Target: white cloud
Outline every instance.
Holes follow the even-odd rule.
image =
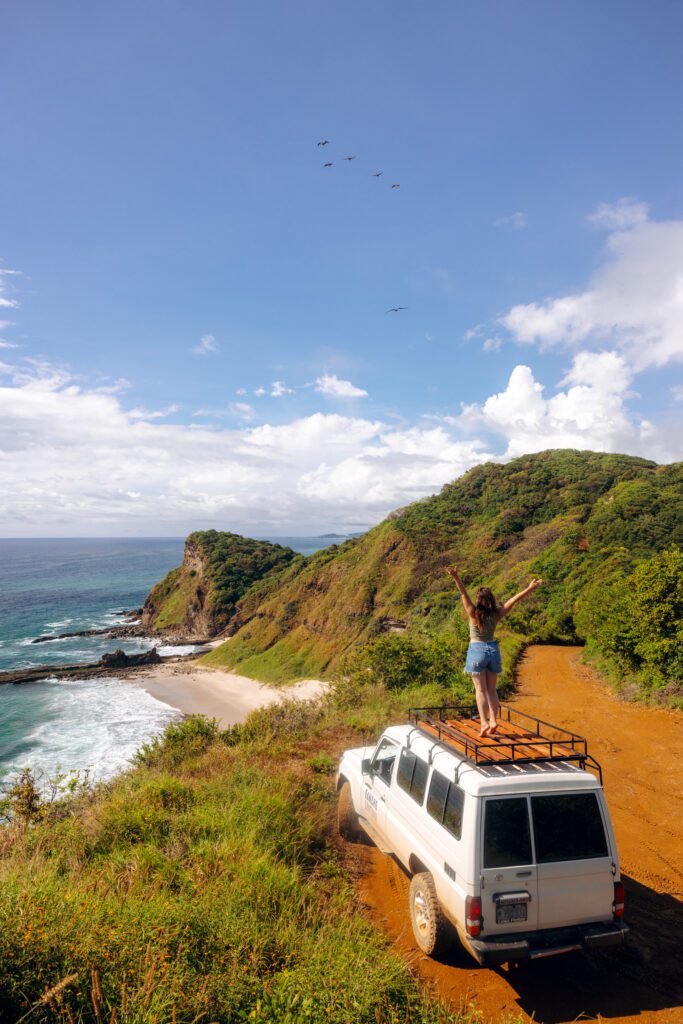
[[[324,374],[316,379],[314,386],[316,391],[325,395],[332,397],[346,398],[363,397],[367,396],[368,392],[355,386],[349,380],[339,379],[336,375],[330,374]]]
[[[509,227],[515,230],[522,230],[527,226],[528,222],[527,215],[520,210],[509,215],[503,216],[495,221],[495,226],[500,227]]]
[[[16,349],[18,346],[15,344],[2,339],[0,339],[0,349]]]
[[[603,223],[615,224],[621,215],[621,226],[608,237],[606,258],[584,291],[539,302],[515,306],[498,321],[521,343],[538,343],[543,349],[561,345],[604,346],[621,351],[636,370],[683,360],[683,221],[655,222],[645,220],[629,206],[620,213],[601,214]]]
[[[546,398],[544,385],[536,380],[530,367],[520,364],[513,370],[505,390],[488,398],[483,404],[464,405],[459,423],[471,431],[486,431],[502,436],[507,442],[504,458],[511,458],[529,452],[565,447],[637,454],[664,462],[680,457],[683,428],[679,433],[660,431],[649,421],[633,415],[627,406],[633,373],[621,354],[614,352],[584,352],[577,354],[570,369],[559,384],[566,389]]]
[[[612,230],[621,230],[631,228],[644,223],[648,220],[649,208],[646,203],[640,202],[631,197],[622,197],[614,203],[599,203],[593,213],[588,216],[588,221],[602,227]]]
[[[210,334],[206,334],[201,337],[200,341],[192,350],[194,354],[201,355],[205,355],[217,352],[219,347],[214,336]]]
[[[161,410],[127,409],[115,388],[89,388],[62,369],[39,362],[0,366],[7,376],[0,381],[0,520],[7,535],[73,535],[118,533],[178,534],[212,526],[248,533],[301,533],[379,520],[391,510],[433,492],[474,465],[549,447],[571,447],[630,452],[666,461],[679,456],[681,435],[635,416],[629,408],[633,373],[622,353],[584,351],[577,353],[556,391],[550,395],[528,366],[516,366],[505,389],[480,404],[464,407],[460,416],[398,427],[384,421],[319,412],[284,423],[252,425],[253,408],[246,401],[203,414],[232,417],[232,425],[167,422],[173,406]]]
[[[241,388],[237,388],[235,393],[239,396],[245,396],[247,393],[247,389],[243,387],[239,387]]]
[[[254,420],[255,412],[252,406],[245,402],[236,402],[231,404],[230,410],[235,417],[247,421]]]
[[[4,278],[11,276],[18,275],[18,271],[0,267],[0,308],[11,309],[17,308],[19,304],[17,300],[6,296],[6,284]],[[5,321],[0,321],[0,330],[9,324]]]
[[[85,388],[60,370],[42,365],[16,372],[0,389],[0,519],[8,535],[31,534],[181,533],[211,525],[248,532],[305,532],[328,526],[377,520],[394,508],[431,492],[488,455],[478,440],[457,441],[444,426],[397,430],[382,421],[319,412],[287,423],[232,428],[165,422],[167,411],[125,410],[122,396]]]
[[[483,343],[482,348],[484,352],[498,352],[502,346],[502,339],[498,336],[486,338]]]
[[[128,415],[131,419],[148,421],[165,418],[173,414],[179,410],[178,404],[172,404],[164,409],[151,411],[143,408],[135,408],[129,411]],[[112,392],[103,392],[100,388],[94,393],[114,393]]]
[[[263,397],[266,393],[266,389],[260,386],[253,390],[253,392],[254,396],[259,397]]]
[[[466,342],[468,342],[480,336],[485,332],[486,328],[484,324],[477,324],[477,325],[465,331],[462,339]]]
[[[270,393],[271,397],[280,397],[286,394],[293,393],[293,389],[286,386],[282,381],[277,380],[271,383],[271,389]]]

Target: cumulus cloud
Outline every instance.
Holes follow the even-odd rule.
[[[235,417],[247,421],[253,420],[255,416],[255,412],[253,408],[249,403],[243,402],[234,402],[236,403],[231,403],[230,410]]]
[[[664,434],[656,429],[651,422],[634,415],[628,407],[633,372],[621,354],[611,351],[599,353],[584,351],[577,354],[559,386],[564,389],[547,398],[544,385],[535,379],[532,369],[525,365],[515,366],[504,391],[491,396],[482,404],[464,405],[458,422],[469,431],[490,432],[503,437],[507,444],[503,457],[510,458],[529,452],[565,447],[638,454],[665,462],[674,460],[680,451],[683,429],[677,436],[670,431]]]
[[[253,394],[257,397],[261,397],[265,395],[266,394],[266,390],[264,387],[260,386],[255,389],[254,390]]]
[[[207,334],[202,336],[199,342],[192,350],[194,354],[201,355],[207,355],[218,351],[219,347],[214,336],[210,334]]]
[[[527,215],[520,210],[509,215],[503,216],[495,221],[495,226],[500,227],[509,227],[515,230],[520,230],[525,228],[528,223]]]
[[[322,527],[378,520],[390,510],[435,490],[474,464],[492,456],[478,440],[455,440],[444,426],[398,430],[383,421],[318,412],[283,424],[244,425],[230,428],[168,422],[166,410],[125,409],[122,395],[86,388],[61,370],[38,363],[21,369],[6,367],[12,378],[0,385],[0,517],[8,534],[34,533],[181,532],[209,524],[249,532],[304,532]],[[235,403],[232,413],[248,415],[247,403]]]
[[[271,397],[280,397],[286,394],[293,393],[293,389],[286,386],[282,381],[277,380],[272,382],[270,393]]]
[[[502,346],[502,339],[498,336],[493,336],[485,339],[482,346],[483,352],[499,352]]]
[[[347,398],[362,397],[366,397],[368,392],[355,386],[349,380],[339,379],[336,375],[330,374],[324,374],[315,380],[314,386],[316,391],[325,395],[332,397]]]
[[[594,216],[601,225],[613,229],[607,240],[605,260],[583,291],[538,302],[513,306],[499,321],[520,343],[537,343],[543,348],[565,345],[616,349],[622,353],[636,370],[663,366],[670,362],[683,360],[683,221],[655,222],[647,220],[647,207],[629,199],[609,207],[603,205]]]

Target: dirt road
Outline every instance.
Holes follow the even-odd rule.
[[[518,1018],[538,1024],[568,1024],[575,1021],[603,1021],[615,1024],[683,1024],[683,715],[627,704],[614,698],[580,660],[580,648],[541,646],[529,649],[520,666],[515,706],[589,738],[589,749],[602,764],[606,793],[617,836],[626,891],[626,919],[633,930],[627,946],[617,951],[590,955],[570,954],[517,967],[492,970],[480,968],[465,952],[457,950],[439,962],[425,957],[414,944],[407,909],[408,881],[395,863],[370,847],[361,892],[370,914],[435,992],[457,1008],[474,1003],[491,1024]]]

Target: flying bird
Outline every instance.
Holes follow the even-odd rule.
[[[331,162],[327,162],[325,163],[324,163],[323,167],[329,167],[333,166],[333,163]]]
[[[378,178],[383,175],[383,172],[376,172],[372,174],[372,176]]]
[[[317,146],[322,147],[327,146],[330,142],[330,140],[322,140],[317,143]]]
[[[395,312],[401,311],[407,309],[407,307],[394,307],[385,311],[386,313]]]
[[[349,156],[342,158],[346,161],[351,161],[357,158],[356,157],[355,155],[353,156]]]
[[[400,188],[400,184],[392,184],[391,187],[392,189],[396,189]]]

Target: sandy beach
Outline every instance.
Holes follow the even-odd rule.
[[[327,690],[327,684],[318,680],[305,680],[287,687],[277,688],[231,672],[195,665],[163,665],[151,667],[128,675],[127,679],[143,688],[153,697],[187,714],[201,713],[211,718],[216,718],[223,728],[244,721],[249,713],[259,707],[287,699],[312,699],[321,695]]]

